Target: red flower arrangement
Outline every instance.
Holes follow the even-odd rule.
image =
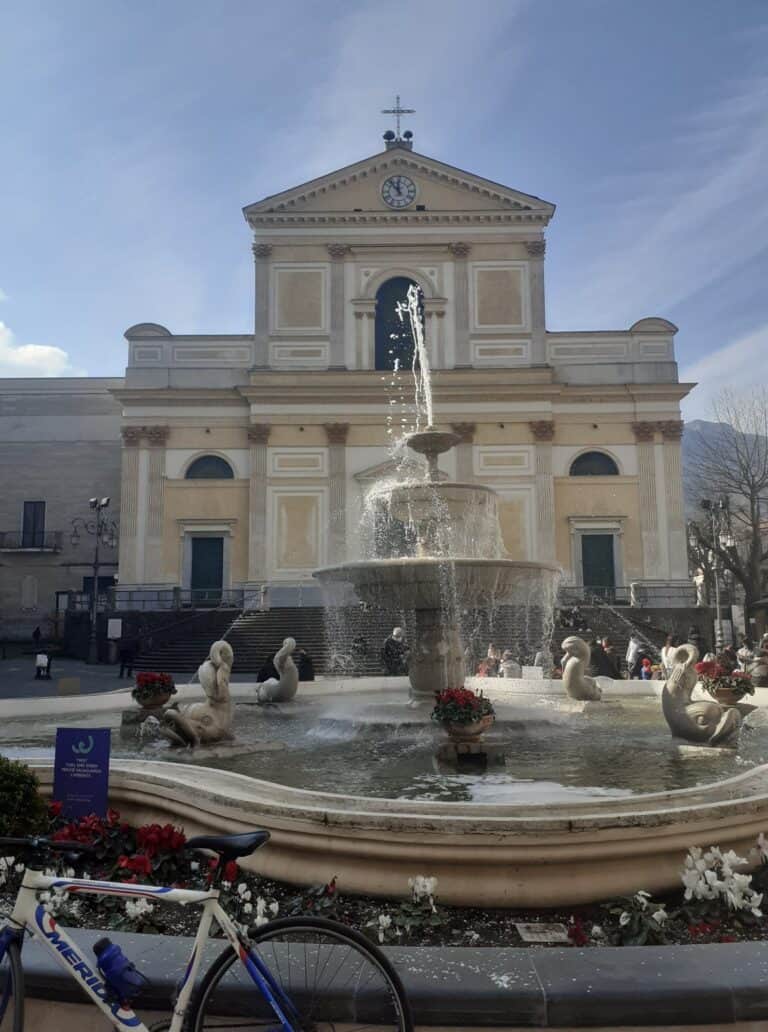
[[[435,693],[435,705],[431,715],[432,719],[441,723],[470,724],[480,720],[485,716],[494,715],[495,711],[493,706],[489,699],[468,689],[460,688],[449,688]]]
[[[170,674],[163,673],[143,671],[136,674],[136,683],[131,694],[135,701],[141,704],[158,696],[175,694],[177,690]]]
[[[715,698],[719,692],[724,693],[736,693],[741,696],[755,693],[750,674],[739,670],[730,671],[715,659],[697,663],[695,668],[704,689]]]

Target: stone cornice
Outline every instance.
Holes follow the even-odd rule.
[[[143,441],[152,446],[165,446],[170,433],[170,427],[166,425],[148,425],[136,426],[129,425],[121,427],[121,434],[124,446],[128,447],[139,446]]]
[[[432,225],[511,225],[527,223],[546,225],[549,216],[535,211],[490,211],[421,212],[410,210],[396,213],[390,211],[350,212],[336,212],[266,213],[248,216],[249,223],[254,227],[319,226],[323,227],[342,226],[417,225],[422,227]]]

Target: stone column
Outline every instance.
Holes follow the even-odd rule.
[[[345,351],[345,259],[351,252],[350,246],[339,243],[331,243],[327,245],[327,250],[331,259],[330,306],[329,367],[333,369],[346,369]]]
[[[147,471],[147,507],[143,583],[165,583],[162,549],[164,510],[165,451],[170,431],[170,427],[161,425],[144,427],[145,435],[149,448]]]
[[[555,425],[553,421],[541,420],[528,422],[534,440],[535,464],[535,500],[537,512],[537,559],[541,561],[556,561],[555,513],[552,452],[555,432]]]
[[[119,550],[119,580],[121,584],[131,585],[137,582],[139,578],[137,567],[137,523],[138,501],[139,451],[141,428],[133,426],[124,426],[121,430],[123,442],[122,457]]]
[[[685,424],[678,420],[659,421],[658,428],[661,433],[663,442],[663,463],[664,489],[667,517],[669,560],[669,578],[674,579],[688,579],[687,549],[681,459],[681,441]]]
[[[476,431],[476,423],[451,423],[451,430],[461,438],[460,442],[456,447],[456,478],[458,482],[468,483],[474,481],[473,450],[473,444]]]
[[[267,446],[272,426],[268,424],[253,424],[248,427],[248,438],[250,445],[249,525],[248,556],[248,586],[257,590],[267,578],[267,544],[266,537],[267,515]]]
[[[267,368],[269,364],[269,282],[270,258],[273,249],[271,244],[254,243],[252,248],[255,262],[255,318],[254,341],[254,368]]]
[[[454,320],[455,330],[455,364],[457,368],[466,368],[472,366],[472,358],[470,344],[469,311],[469,292],[470,288],[468,270],[468,258],[471,251],[471,246],[464,242],[456,242],[448,245],[449,250],[454,260],[454,304],[455,316]]]
[[[346,423],[334,423],[332,424],[323,424],[328,442],[329,468],[329,507],[330,533],[328,559],[330,564],[345,562],[347,552],[346,529],[346,443],[350,426]]]
[[[658,500],[656,486],[655,449],[655,435],[657,424],[653,422],[636,422],[631,425],[635,437],[638,457],[639,485],[639,517],[641,532],[643,556],[643,577],[647,579],[656,579],[663,575],[660,569],[661,552],[659,546]]]
[[[546,242],[543,238],[531,241],[526,241],[525,245],[529,260],[531,336],[531,356],[530,361],[532,365],[546,365],[546,326],[544,276],[544,260],[546,248]]]

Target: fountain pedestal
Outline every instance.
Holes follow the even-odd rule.
[[[444,689],[463,686],[466,673],[459,633],[456,627],[445,624],[445,615],[440,609],[422,609],[415,612],[416,640],[412,645],[409,657],[409,677],[411,685],[411,703],[434,703],[434,693]]]

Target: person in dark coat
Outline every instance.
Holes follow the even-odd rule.
[[[120,667],[119,671],[118,678],[122,679],[125,675],[130,678],[133,674],[133,667],[138,648],[137,643],[135,639],[127,639],[121,642],[119,652]]]
[[[35,647],[38,648],[42,637],[41,630],[39,626],[37,626],[32,633],[32,637]]]
[[[315,674],[313,662],[306,650],[302,648],[297,648],[293,657],[297,668],[300,682],[315,681]]]
[[[405,640],[402,628],[396,626],[390,635],[385,641],[382,648],[382,659],[386,674],[390,676],[401,676],[407,674],[408,668],[407,659],[409,650]]]
[[[272,678],[279,680],[280,675],[273,662],[275,652],[266,660],[257,673],[257,683],[262,683]]]

